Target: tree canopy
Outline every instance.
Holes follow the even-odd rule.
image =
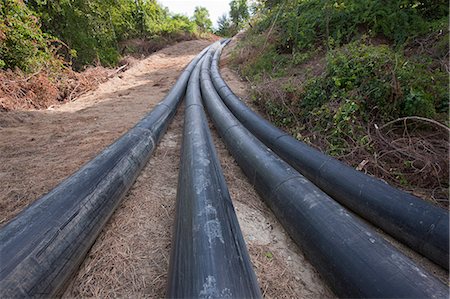
[[[222,36],[232,36],[236,34],[240,30],[244,27],[245,23],[250,19],[249,7],[246,0],[232,0],[229,4],[230,7],[229,16],[226,14],[220,16],[217,22],[218,23],[218,27],[215,33]]]
[[[232,36],[233,34],[232,27],[232,23],[230,19],[227,15],[228,14],[222,14],[224,15],[220,16],[217,22],[218,26],[216,33],[217,34],[221,36]]]
[[[235,25],[236,27],[241,28],[244,22],[245,22],[250,18],[247,2],[246,0],[232,0],[230,3],[230,16],[231,20]]]
[[[45,59],[48,63],[51,59],[51,51],[57,49],[58,55],[73,63],[74,67],[78,68],[90,64],[115,65],[120,57],[119,42],[134,38],[147,39],[165,38],[165,40],[176,39],[180,36],[195,36],[198,31],[205,32],[211,30],[211,23],[207,9],[197,8],[195,16],[192,20],[184,16],[172,14],[155,0],[26,0],[3,0],[0,5],[0,68],[4,69],[18,67],[23,70],[30,71],[33,64],[42,64]]]
[[[209,12],[205,7],[201,7],[197,6],[199,7],[195,7],[193,18],[194,21],[198,27],[200,31],[205,32],[211,31],[212,29],[212,22],[209,16]]]

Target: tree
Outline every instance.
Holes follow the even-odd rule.
[[[244,23],[250,18],[247,2],[246,0],[232,0],[230,3],[230,17],[233,24],[236,28],[238,30],[242,28]]]
[[[233,35],[232,28],[232,24],[230,18],[226,15],[228,14],[222,14],[224,15],[220,16],[217,22],[218,26],[218,28],[215,33],[218,35],[226,37],[232,36]]]
[[[201,32],[207,32],[211,31],[212,26],[212,22],[209,17],[209,13],[207,9],[203,7],[196,7],[194,13],[193,19],[196,24]]]
[[[140,38],[144,39],[165,36],[171,38],[177,35],[194,32],[197,26],[194,21],[183,19],[177,16],[173,17],[167,9],[163,7],[155,0],[25,0],[26,5],[39,19],[38,23],[42,25],[42,31],[50,34],[63,41],[66,46],[76,52],[76,56],[73,60],[73,67],[77,69],[81,68],[85,65],[100,62],[104,65],[112,65],[116,64],[120,56],[118,43],[129,39]],[[204,30],[210,29],[212,23],[208,18],[208,13],[199,8],[197,20]],[[10,2],[13,1],[22,3],[22,0],[6,0]],[[65,57],[65,53],[57,52]]]
[[[49,46],[51,40],[57,39],[53,36],[43,33],[38,20],[31,10],[27,8],[23,2],[18,0],[4,0],[0,6],[0,69],[13,69],[18,68],[26,72],[33,72],[54,61],[52,50]]]

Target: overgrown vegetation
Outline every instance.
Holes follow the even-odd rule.
[[[55,53],[78,69],[86,65],[99,64],[106,66],[116,65],[121,55],[120,43],[127,40],[139,38],[149,41],[154,40],[158,42],[174,40],[196,38],[201,34],[211,31],[211,23],[206,9],[198,7],[195,16],[191,19],[182,15],[173,15],[154,0],[64,0],[53,1],[45,0],[30,0],[23,2],[19,0],[4,0],[0,6],[1,57],[0,68],[5,69],[13,69],[17,67],[23,71],[28,72],[43,64],[47,64],[52,61]]]
[[[229,15],[225,14],[220,17],[218,21],[218,27],[215,33],[221,36],[225,37],[229,37],[234,35],[240,30],[244,27],[250,18],[250,14],[248,5],[246,0],[232,0],[229,4],[230,8]]]
[[[0,4],[0,111],[12,109],[42,109],[61,101],[67,101],[94,87],[107,78],[109,70],[100,68],[116,66],[123,54],[149,54],[173,42],[209,36],[211,29],[208,10],[197,6],[194,17],[172,14],[154,0],[25,0],[2,0]]]
[[[0,69],[13,68],[18,68],[26,72],[31,72],[35,71],[42,65],[54,63],[52,50],[49,44],[53,38],[50,34],[43,33],[39,25],[39,21],[25,5],[17,1],[9,0],[5,0],[0,7]]]
[[[252,95],[255,102],[275,124],[284,128],[300,139],[365,171],[378,176],[393,184],[416,192],[435,201],[448,203],[448,130],[438,125],[437,120],[448,125],[448,57],[448,4],[442,1],[405,1],[348,0],[344,1],[298,0],[272,1],[268,0],[258,2],[252,28],[248,29],[235,51],[233,59],[241,74],[253,84]]]
[[[202,32],[208,32],[212,31],[212,22],[209,17],[209,13],[207,9],[203,7],[195,7],[193,19],[198,29]]]
[[[448,18],[448,3],[440,1],[395,0],[391,1],[369,0],[341,0],[337,1],[323,0],[297,0],[269,1],[261,1],[258,7],[258,20],[255,27],[255,31],[262,32],[275,25],[280,34],[280,38],[278,46],[279,50],[288,53],[292,53],[299,50],[312,49],[318,46],[338,46],[350,42],[362,32],[373,36],[382,36],[388,39],[396,45],[401,44],[417,35],[425,33],[444,18]]]

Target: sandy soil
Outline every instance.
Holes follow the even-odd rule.
[[[76,101],[43,111],[19,111],[0,114],[0,175],[3,187],[0,191],[0,225],[4,224],[37,198],[47,192],[89,160],[131,127],[164,97],[184,66],[209,42],[205,41],[188,41],[166,48],[137,63],[125,72],[100,85],[98,89],[83,96]],[[79,271],[69,285],[64,296],[128,297],[132,296],[163,297],[165,292],[166,275],[168,268],[173,219],[174,215],[183,119],[183,107],[181,106],[161,143],[122,203],[105,227]],[[263,293],[268,297],[333,297],[331,293],[283,230],[269,210],[264,206],[213,130],[214,137],[240,222]],[[232,84],[233,88],[245,90],[243,86]]]
[[[104,83],[96,90],[71,103],[45,111],[0,113],[0,177],[2,181],[0,192],[0,221],[4,223],[37,198],[51,189],[130,128],[163,98],[187,63],[207,45],[210,41],[188,41],[162,50],[141,61],[124,73]],[[105,227],[74,280],[68,287],[65,296],[122,296],[127,297],[131,294],[144,294],[151,297],[163,296],[169,254],[177,180],[181,134],[182,115],[177,115],[156,151],[117,211]]]
[[[47,192],[129,129],[163,98],[187,63],[204,47],[210,43],[207,41],[188,41],[164,49],[137,63],[127,71],[100,85],[98,89],[89,93],[75,101],[49,110],[0,113],[0,178],[2,185],[0,192],[0,225],[10,219],[37,198]]]
[[[0,191],[0,225],[10,219],[37,198],[47,192],[130,128],[156,104],[161,100],[174,82],[182,69],[201,49],[207,45],[209,41],[190,41],[180,43],[162,50],[137,63],[124,73],[104,83],[96,90],[87,94],[76,101],[45,111],[32,111],[0,113],[0,177],[3,187]],[[183,106],[181,106],[162,141],[124,200],[105,227],[66,291],[64,297],[144,297],[159,298],[164,296],[170,252],[183,124]],[[264,205],[235,162],[211,125],[214,140],[238,217],[263,294],[269,298],[314,298],[335,297],[289,237],[268,208]],[[223,76],[237,94],[245,98],[247,87],[226,65],[222,69]]]
[[[166,284],[176,193],[180,150],[183,126],[183,106],[178,112],[157,150],[122,204],[116,212],[93,247],[87,259],[65,293],[66,297],[80,296],[123,297],[135,296],[140,297],[164,297]],[[306,298],[333,297],[333,295],[283,230],[273,215],[264,205],[228,152],[213,128],[213,135],[238,216],[262,290],[266,297],[299,297]],[[238,86],[231,81],[232,86],[244,91],[244,86]]]

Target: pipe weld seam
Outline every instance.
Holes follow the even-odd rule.
[[[425,237],[426,235],[426,238],[421,240],[419,246],[420,250],[423,251],[423,247],[427,244],[431,234],[434,230],[436,226],[440,221],[442,218],[443,217],[448,215],[442,214],[436,221],[431,224],[429,229],[427,231]]]
[[[192,106],[197,106],[201,108],[202,108],[204,107],[200,104],[196,103],[193,103],[188,105],[185,107],[185,111],[186,110]]]
[[[170,109],[172,108],[163,102],[159,102],[161,103],[157,104],[157,106],[164,106],[168,109]]]
[[[228,88],[229,90],[228,86],[225,85],[221,87],[217,90],[218,92],[224,88]],[[227,83],[222,82],[225,84]],[[227,98],[229,97],[228,95]]]
[[[283,133],[283,134],[275,138],[275,141],[274,139],[273,143],[277,142],[280,138],[287,136],[291,136],[291,135],[287,133]]]
[[[272,199],[274,194],[276,193],[281,186],[291,180],[299,178],[302,179],[304,179],[304,177],[300,175],[293,175],[295,176],[286,179],[281,182],[275,186],[275,188],[273,189],[269,198]]]
[[[241,126],[241,124],[235,124],[231,126],[227,129],[226,130],[224,133],[224,138],[225,138],[227,134],[228,134],[230,129],[232,129],[232,128],[237,126]]]

